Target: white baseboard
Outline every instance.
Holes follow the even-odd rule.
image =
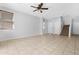
[[[36,36],[43,35],[40,33],[38,34],[37,34],[26,36],[18,36],[9,38],[3,39],[0,40],[1,41],[9,40],[18,39],[24,38],[28,38]]]

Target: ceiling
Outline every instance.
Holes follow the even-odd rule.
[[[79,15],[79,11],[78,13],[79,10],[79,6],[78,8],[79,4],[77,3],[44,3],[44,7],[48,7],[49,9],[43,12],[43,14],[41,14],[38,12],[33,12],[34,8],[33,8],[29,6],[33,5],[37,6],[39,4],[37,3],[0,3],[1,8],[2,7],[5,7],[12,10],[17,11],[24,13],[30,14],[36,16],[41,17],[42,16],[48,19],[49,19],[56,16],[56,17],[64,15],[68,15],[75,16]]]

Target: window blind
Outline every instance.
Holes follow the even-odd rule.
[[[0,29],[2,30],[6,30],[14,28],[13,27],[13,19],[12,21],[13,17],[13,13],[7,11],[1,10],[0,11]]]

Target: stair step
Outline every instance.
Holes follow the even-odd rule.
[[[61,35],[68,36],[69,32],[69,25],[64,25],[63,27],[63,31],[62,29]]]

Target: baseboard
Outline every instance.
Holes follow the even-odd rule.
[[[79,36],[79,34],[72,34],[72,36]]]
[[[39,34],[38,34],[27,36],[19,36],[10,38],[2,39],[0,41],[4,41],[9,40],[18,39],[29,38],[42,35],[41,33]]]

